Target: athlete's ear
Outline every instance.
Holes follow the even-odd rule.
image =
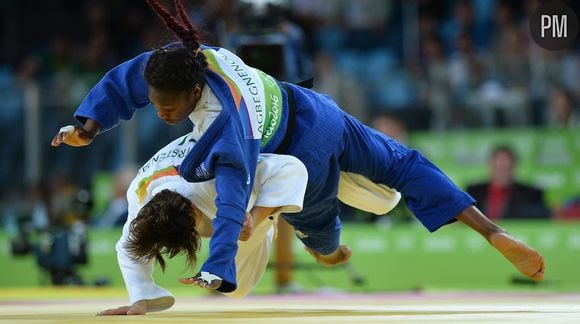
[[[190,98],[189,98],[192,102],[197,103],[197,102],[201,96],[202,89],[200,85],[196,85],[192,90],[190,93]]]

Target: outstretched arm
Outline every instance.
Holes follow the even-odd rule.
[[[180,174],[188,181],[194,182],[204,180],[201,176],[215,174],[215,185],[217,196],[214,202],[217,208],[216,217],[212,222],[214,231],[209,246],[209,256],[201,268],[202,271],[219,277],[224,282],[217,289],[221,292],[230,292],[236,289],[236,270],[234,261],[238,246],[237,242],[239,237],[251,191],[254,178],[260,142],[258,139],[244,139],[244,134],[240,126],[231,115],[224,123],[218,124],[218,119],[214,122],[183,161],[179,169]],[[211,147],[205,155],[204,149]],[[219,138],[210,137],[215,133]]]
[[[78,126],[73,126],[71,125],[62,127],[59,131],[53,138],[51,145],[56,147],[63,143],[75,147],[85,146],[89,145],[96,136],[100,131],[100,127],[98,123],[94,120],[88,119],[82,127]]]
[[[122,120],[128,120],[132,118],[136,109],[143,108],[149,104],[148,87],[143,75],[146,64],[152,52],[146,52],[113,68],[95,85],[84,99],[74,114],[75,117],[84,127],[75,127],[74,131],[65,132],[59,131],[52,140],[52,145],[57,146],[63,143],[73,146],[87,146],[99,132],[103,132],[117,125]]]
[[[128,218],[123,228],[123,233],[116,246],[118,263],[129,295],[129,301],[132,306],[124,306],[113,309],[109,309],[96,314],[99,315],[140,315],[149,312],[161,311],[169,308],[173,305],[175,300],[171,293],[165,289],[158,286],[154,283],[152,275],[153,271],[153,261],[145,263],[139,263],[131,258],[126,248],[126,244],[129,233],[130,223],[135,218],[136,212],[134,205],[130,205]]]

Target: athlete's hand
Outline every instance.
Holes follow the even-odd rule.
[[[255,218],[252,213],[246,212],[244,220],[243,227],[240,233],[239,240],[241,241],[245,241],[249,240],[249,239],[253,233],[255,228]]]
[[[175,298],[172,296],[165,296],[157,298],[137,301],[131,306],[124,306],[113,309],[108,309],[97,313],[97,316],[118,315],[143,315],[147,313],[153,312],[157,312],[165,310],[171,308],[175,302]]]
[[[221,278],[208,272],[202,271],[193,277],[187,278],[179,278],[178,281],[183,284],[193,284],[201,288],[206,288],[215,290],[219,288],[223,281]]]
[[[132,306],[124,306],[113,309],[108,309],[97,313],[97,316],[120,315],[145,315],[147,308],[147,300],[136,301]]]
[[[100,130],[100,126],[94,121],[89,119],[83,127],[70,125],[62,127],[59,131],[53,138],[51,142],[51,145],[56,147],[63,143],[72,146],[76,147],[85,146],[89,145]]]

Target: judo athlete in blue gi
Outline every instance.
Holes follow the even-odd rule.
[[[350,256],[349,248],[339,244],[341,226],[337,196],[340,172],[365,178],[376,185],[392,188],[404,195],[409,208],[424,226],[432,232],[444,225],[459,220],[481,234],[525,275],[534,280],[543,280],[544,260],[538,252],[512,237],[488,219],[473,206],[475,200],[455,186],[451,180],[421,154],[366,126],[340,109],[329,97],[299,86],[278,81],[263,72],[248,66],[238,57],[227,49],[200,44],[197,30],[189,21],[179,1],[175,0],[178,17],[174,17],[154,0],[147,1],[180,41],[151,52],[144,53],[110,70],[89,93],[74,114],[82,125],[58,133],[51,144],[88,145],[96,135],[132,117],[135,111],[153,103],[160,119],[172,125],[188,118],[194,123],[194,130],[203,134],[180,166],[180,175],[188,181],[195,182],[216,178],[216,217],[213,221],[214,233],[208,258],[200,270],[218,276],[219,280],[206,281],[198,275],[191,278],[193,284],[226,292],[234,290],[236,286],[234,258],[248,200],[253,183],[258,152],[294,155],[304,163],[309,173],[303,211],[283,217],[295,228],[297,235],[320,263],[331,265],[346,262]]]

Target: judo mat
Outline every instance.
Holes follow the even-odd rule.
[[[127,301],[121,294],[95,290],[81,291],[57,290],[43,290],[37,293],[32,290],[5,292],[0,298],[0,323],[190,323],[400,323],[464,323],[468,322],[489,323],[580,323],[580,293],[564,294],[528,292],[507,293],[457,292],[439,292],[371,294],[324,293],[287,295],[265,295],[251,296],[244,299],[231,299],[222,296],[176,297],[175,306],[166,311],[137,316],[95,316],[101,310],[127,305]]]

